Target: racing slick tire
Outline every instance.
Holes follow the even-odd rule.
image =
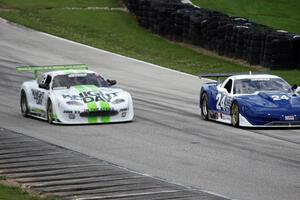
[[[231,107],[231,116],[232,114],[231,118],[231,122],[234,127],[239,127],[239,107],[237,103],[238,102],[233,102],[232,106]]]
[[[206,93],[203,93],[201,96],[201,115],[202,119],[207,120],[209,120],[208,113],[208,97]]]
[[[53,108],[51,100],[48,100],[47,107],[47,120],[49,124],[52,124],[53,122]]]
[[[22,89],[21,95],[20,104],[22,116],[27,117],[29,112],[28,104],[26,95],[24,91]]]

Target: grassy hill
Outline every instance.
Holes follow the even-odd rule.
[[[200,7],[221,11],[228,14],[232,16],[238,16],[247,18],[252,20],[258,23],[264,24],[278,29],[285,30],[295,33],[300,34],[300,0],[237,0],[192,0],[192,2]]]
[[[255,68],[243,65],[238,62],[223,59],[205,51],[192,49],[180,44],[170,42],[149,32],[138,25],[136,18],[129,13],[119,10],[100,9],[96,10],[84,9],[69,10],[70,7],[86,8],[89,7],[122,7],[120,0],[70,0],[66,1],[54,0],[46,0],[42,1],[36,0],[0,0],[0,8],[13,9],[11,10],[0,10],[0,16],[16,23],[45,32],[109,51],[142,60],[159,65],[192,74],[222,72],[238,72],[255,71],[259,70],[268,72],[267,68]],[[279,75],[283,77],[291,83],[300,83],[300,70],[294,70],[292,71],[271,71],[271,73]]]
[[[70,7],[90,7],[94,6],[101,7],[105,6],[108,7],[117,7],[121,5],[121,0],[0,0],[0,8],[16,9],[25,10],[47,9],[57,8]]]

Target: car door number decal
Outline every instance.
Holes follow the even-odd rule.
[[[44,97],[44,95],[45,93],[39,90],[33,89],[31,89],[32,94],[33,98],[36,102],[36,104],[42,105]]]
[[[216,97],[217,104],[216,105],[217,110],[225,110],[225,106],[226,96],[224,95],[223,97],[221,93],[218,93]]]
[[[278,95],[274,95],[270,97],[275,101],[284,100],[290,100],[288,99],[290,98],[285,95],[280,96]]]

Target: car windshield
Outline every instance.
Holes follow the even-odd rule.
[[[108,85],[107,83],[101,76],[94,73],[78,73],[76,74],[58,75],[54,77],[53,82],[52,88],[58,88],[65,87],[70,88],[68,87],[79,85],[94,85],[98,87],[108,87]]]
[[[291,88],[289,84],[283,80],[279,78],[259,78],[257,79],[239,79],[235,80],[234,85],[234,94],[250,94],[261,91],[278,92],[285,92],[289,93],[291,92]]]

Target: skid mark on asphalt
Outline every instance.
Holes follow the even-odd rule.
[[[297,141],[290,139],[280,136],[274,135],[272,133],[268,133],[263,131],[257,130],[253,130],[250,132],[266,136],[272,138],[280,140],[291,143],[300,145],[300,136],[298,139],[298,141]],[[284,130],[288,130],[287,129],[283,129],[281,130],[284,136]],[[299,130],[299,128],[296,129]],[[299,135],[299,132],[298,133]]]
[[[164,199],[176,199],[221,200],[225,200],[226,198],[171,183],[138,173],[117,166],[64,148],[49,144],[40,140],[5,129],[0,128],[0,175],[16,181],[25,187],[42,194],[58,196],[64,199],[84,200],[101,199],[141,199],[145,200]]]
[[[197,129],[181,127],[177,127],[176,125],[169,125],[165,123],[157,121],[157,120],[140,116],[136,116],[136,118],[140,119],[149,123],[155,124],[157,126],[161,126],[180,132],[198,137],[210,141],[212,141],[223,146],[227,146],[229,148],[233,148],[241,150],[250,152],[251,153],[263,156],[274,158],[282,161],[287,162],[292,165],[295,166],[299,167],[300,165],[300,160],[296,157],[289,157],[285,155],[276,155],[268,152],[260,151],[250,147],[243,144],[233,143],[229,139],[229,141],[226,140],[222,137],[216,137],[206,133],[210,133],[210,129],[212,129],[208,126],[209,127],[202,126],[202,130],[208,129],[205,131],[199,132],[199,130]]]

